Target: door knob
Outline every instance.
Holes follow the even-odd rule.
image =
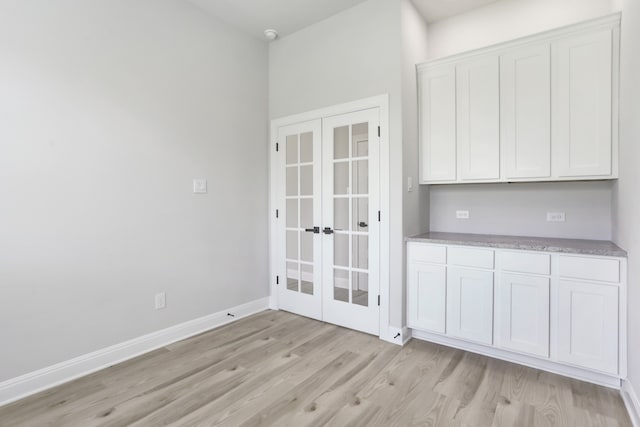
[[[328,235],[333,234],[334,231],[329,227],[325,227],[323,231],[323,233]]]
[[[368,227],[368,224],[365,222],[362,221],[358,223],[359,227],[365,228]]]

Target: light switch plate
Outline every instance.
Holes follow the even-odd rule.
[[[193,179],[193,193],[207,193],[207,180],[205,179]]]
[[[407,180],[407,190],[408,192],[412,192],[413,190],[413,179],[412,177],[408,177]]]
[[[155,295],[155,308],[156,310],[163,309],[166,307],[166,296],[165,292],[162,292]]]
[[[456,219],[468,219],[470,218],[470,214],[468,210],[457,210],[456,213]]]

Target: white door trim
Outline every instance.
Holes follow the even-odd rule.
[[[276,277],[280,276],[284,280],[285,272],[281,271],[278,263],[277,228],[276,210],[282,211],[284,207],[278,205],[278,195],[277,188],[278,176],[277,159],[274,155],[278,136],[278,129],[282,126],[373,108],[379,108],[380,114],[380,166],[380,204],[381,208],[380,239],[380,339],[391,340],[387,336],[390,330],[389,313],[390,276],[389,269],[390,228],[389,217],[390,205],[389,186],[389,94],[385,94],[314,110],[294,115],[271,120],[269,150],[269,217],[270,297],[269,308],[278,310],[278,303]]]

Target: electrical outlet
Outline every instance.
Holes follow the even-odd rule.
[[[468,219],[470,218],[470,214],[468,210],[457,210],[456,213],[456,219]]]
[[[156,310],[163,309],[166,307],[166,296],[165,292],[162,292],[155,295],[155,308]]]
[[[547,212],[547,222],[565,222],[565,213],[563,212]]]

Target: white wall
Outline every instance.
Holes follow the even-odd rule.
[[[635,390],[636,394],[640,393],[640,315],[640,201],[639,193],[640,185],[640,84],[638,80],[640,73],[640,4],[637,0],[625,0],[623,8],[622,22],[621,51],[620,159],[620,178],[615,189],[615,202],[614,241],[628,251],[628,267],[629,347],[628,351],[629,369],[629,378]]]
[[[0,381],[83,354],[267,295],[267,44],[229,28],[179,0],[154,0],[89,2],[82,0],[1,1],[0,6],[0,268]],[[208,178],[209,194],[191,194],[192,178]],[[155,312],[152,298],[157,291],[167,291],[167,309]]]
[[[418,107],[416,70],[415,65],[427,60],[428,50],[427,23],[417,10],[411,0],[401,0],[402,60],[402,128],[403,150],[403,180],[402,184],[403,202],[403,222],[404,236],[410,236],[423,233],[429,230],[429,186],[419,186],[418,121]],[[406,288],[403,288],[402,303],[402,312],[406,314]],[[409,177],[413,182],[413,190],[409,191],[407,186]],[[403,268],[405,275],[402,282],[406,284],[406,272]],[[403,326],[407,320],[403,319]]]
[[[269,114],[273,119],[381,94],[390,94],[390,201],[391,209],[389,213],[391,241],[390,254],[390,303],[391,307],[390,322],[391,326],[401,326],[403,321],[402,304],[403,247],[402,210],[402,90],[400,12],[400,0],[369,0],[339,14],[271,43],[269,50]]]
[[[542,183],[501,185],[483,184],[456,186],[435,186],[431,188],[430,227],[433,231],[488,233],[586,238],[611,239],[612,220],[611,207],[613,183],[586,182],[579,184],[546,184]],[[428,29],[430,59],[455,54],[613,13],[620,9],[620,0],[501,0],[463,14],[430,24]],[[547,223],[543,212],[555,206],[567,213],[567,222],[561,225]],[[470,221],[456,221],[452,215],[457,206],[464,206],[472,212]],[[515,190],[522,190],[523,197]]]
[[[431,186],[431,231],[442,231],[470,233],[515,235],[610,240],[612,236],[612,182],[600,181],[593,182],[537,183],[446,185]],[[567,221],[560,223],[546,222],[546,212],[565,212]],[[456,210],[470,210],[470,220],[461,220],[455,218]]]
[[[620,10],[620,0],[500,0],[486,6],[443,20],[433,23],[429,27],[429,57],[433,59],[482,47],[598,17]]]

